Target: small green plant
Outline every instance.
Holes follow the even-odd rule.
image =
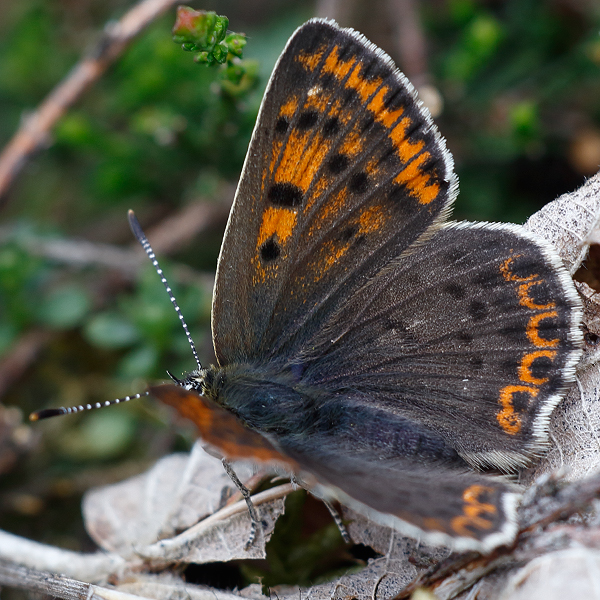
[[[187,6],[179,6],[177,12],[176,21],[173,30],[173,41],[181,44],[184,51],[195,52],[194,61],[208,66],[221,65],[221,79],[222,87],[230,93],[235,94],[245,91],[256,82],[257,66],[254,61],[242,60],[243,50],[247,41],[244,34],[234,33],[226,33],[229,22],[227,17],[218,15],[212,11],[197,11]]]

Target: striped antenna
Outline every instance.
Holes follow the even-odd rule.
[[[29,419],[31,421],[36,421],[53,417],[63,415],[86,411],[110,406],[141,398],[149,395],[150,394],[146,392],[102,402],[97,402],[93,404],[89,404],[70,407],[66,407],[43,409],[36,411],[30,414]]]
[[[156,256],[135,215],[133,210],[128,210],[128,218],[131,230],[142,246],[147,255],[150,259],[166,290],[168,295],[181,323],[199,370],[203,369],[194,343],[182,313],[170,287],[158,262]]]

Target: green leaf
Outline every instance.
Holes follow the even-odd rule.
[[[84,330],[85,336],[90,343],[96,346],[109,349],[124,348],[132,345],[139,340],[139,333],[137,329],[130,321],[125,319],[122,315],[112,312],[103,312],[92,318],[87,324]]]
[[[70,284],[58,288],[42,299],[41,303],[38,310],[38,317],[42,323],[50,327],[58,329],[66,329],[74,327],[81,323],[89,312],[91,307],[91,303],[87,293],[83,288]]]
[[[87,416],[79,422],[78,426],[71,431],[68,436],[61,436],[57,442],[61,454],[77,461],[96,459],[108,459],[120,455],[132,441],[135,431],[135,422],[132,416],[122,407],[114,407]]]
[[[127,354],[121,361],[119,367],[119,373],[123,378],[130,379],[138,377],[148,377],[155,370],[160,358],[160,354],[158,350],[155,346],[145,345],[134,349]]]

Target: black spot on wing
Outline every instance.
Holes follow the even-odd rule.
[[[368,175],[364,172],[357,172],[352,175],[349,182],[348,187],[351,192],[356,193],[363,193],[367,191],[369,184],[369,180]]]
[[[298,129],[302,130],[306,130],[311,128],[315,126],[318,120],[319,114],[316,110],[308,110],[302,112],[299,116],[297,124]]]
[[[280,256],[281,250],[279,246],[276,241],[272,237],[260,246],[260,256],[264,262],[271,262],[275,260]]]
[[[289,126],[289,120],[285,117],[280,117],[277,121],[275,127],[275,132],[278,134],[282,134],[286,133]]]
[[[340,123],[339,118],[334,116],[327,119],[323,125],[322,131],[323,137],[331,137],[335,135],[339,132],[340,128]]]
[[[456,338],[459,342],[463,343],[468,344],[473,342],[473,335],[470,333],[465,331],[461,331],[456,334]]]
[[[478,300],[473,300],[469,306],[468,311],[469,314],[474,320],[479,321],[485,318],[488,314],[488,307],[483,302]]]
[[[462,299],[466,296],[466,292],[464,288],[461,284],[456,282],[452,282],[445,285],[444,290],[447,293],[455,299],[458,300]]]
[[[359,230],[357,226],[353,225],[343,229],[340,235],[340,241],[344,242],[348,242],[351,239],[357,234]]]
[[[469,358],[469,363],[472,368],[479,371],[480,370],[484,368],[485,362],[482,356],[476,355],[474,355]]]
[[[327,167],[330,173],[337,175],[343,172],[348,166],[350,161],[348,157],[344,154],[337,154],[331,157],[327,163]]]
[[[276,183],[270,186],[268,194],[268,198],[271,203],[276,206],[287,207],[298,207],[302,205],[303,193],[299,187],[289,183]]]
[[[544,379],[549,377],[552,373],[554,368],[553,361],[549,357],[543,356],[539,356],[532,362],[530,368],[530,372],[533,377],[537,379]]]

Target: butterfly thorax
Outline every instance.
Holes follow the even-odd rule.
[[[272,365],[268,368],[259,364],[234,364],[221,367],[212,365],[207,368],[190,373],[181,383],[183,387],[197,392],[236,415],[247,426],[267,434],[291,434],[327,427],[324,418],[322,408],[317,390],[298,385],[294,380],[291,371],[281,368],[275,370]]]

